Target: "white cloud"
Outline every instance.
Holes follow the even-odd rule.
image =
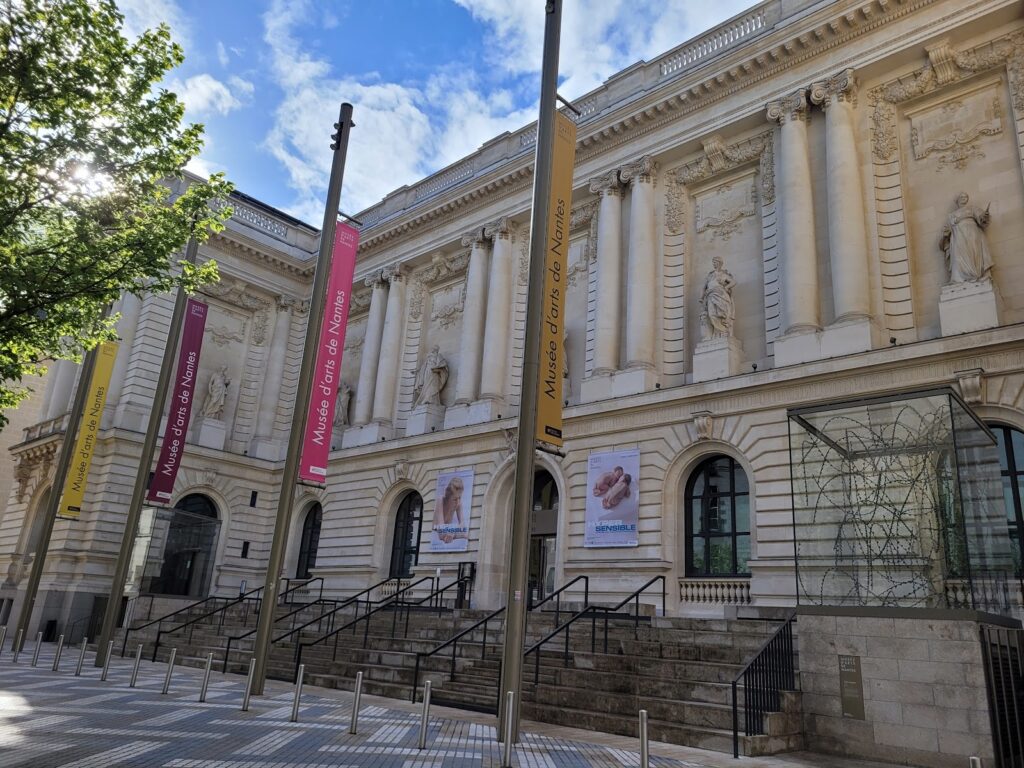
[[[186,15],[175,0],[117,0],[118,8],[125,17],[124,32],[129,38],[136,38],[148,29],[154,28],[161,23],[166,23],[171,29],[173,39],[188,49],[190,42],[190,27]]]
[[[227,50],[222,42],[218,40],[216,48],[218,60],[221,66],[225,68],[229,66],[230,60]]]
[[[255,87],[253,83],[238,76],[230,76],[228,82],[235,93],[239,94],[244,97],[251,98],[255,91]]]
[[[245,97],[251,96],[254,89],[253,84],[238,77],[232,77],[230,81],[236,92],[209,74],[205,73],[187,78],[184,82],[172,79],[168,83],[168,88],[179,95],[184,103],[187,111],[192,117],[215,113],[226,115],[243,106],[242,100],[238,98],[237,93]]]

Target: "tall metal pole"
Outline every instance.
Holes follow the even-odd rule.
[[[118,615],[147,486],[157,439],[179,343],[185,312],[187,296],[183,288],[178,288],[173,309],[163,356],[142,448],[140,452],[133,492],[128,510],[112,583],[104,613],[101,632],[97,642],[96,667],[103,667],[105,660],[105,650],[110,647]],[[196,264],[198,245],[193,236],[188,242],[185,254],[185,261],[190,264]]]
[[[352,124],[352,104],[342,103],[332,146],[334,151],[327,195],[327,199],[314,278],[287,453],[282,477],[276,518],[258,620],[256,640],[253,655],[256,661],[252,693],[260,696],[264,688],[279,579],[293,503],[312,382],[312,377],[325,302],[350,131]]]
[[[518,434],[506,619],[502,664],[500,733],[510,733],[513,743],[519,740],[521,685],[525,628],[530,517],[533,493],[535,436],[537,420],[539,365],[548,223],[554,141],[556,97],[562,0],[547,0],[537,147],[535,160],[533,201],[530,237],[530,263]]]
[[[70,466],[74,450],[76,434],[83,415],[98,351],[98,347],[94,347],[84,358],[68,422],[60,449],[57,465],[36,549],[36,556],[32,563],[25,594],[18,620],[17,627],[20,631],[17,637],[21,638],[28,637],[31,618],[33,612],[44,565],[60,503],[62,493]]]

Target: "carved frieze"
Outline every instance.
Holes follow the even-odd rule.
[[[449,328],[455,324],[464,311],[466,295],[466,286],[464,282],[458,288],[458,293],[454,298],[450,297],[455,286],[439,293],[432,302],[433,308],[430,319],[436,322],[443,328]]]
[[[575,232],[585,227],[588,228],[587,242],[585,257],[587,263],[596,262],[597,244],[597,232],[599,212],[599,201],[591,200],[572,209],[570,220],[570,232]]]
[[[744,218],[756,216],[757,208],[757,193],[751,178],[747,178],[720,185],[697,196],[695,202],[696,232],[701,233],[708,232],[711,236],[727,241],[740,227]]]
[[[950,167],[962,170],[972,158],[984,158],[984,152],[978,147],[984,137],[998,135],[1003,131],[1003,109],[999,95],[999,81],[994,81],[966,93],[961,93],[946,101],[907,113],[911,126],[910,136],[913,155],[916,160],[922,160],[933,154],[938,158],[937,172]]]
[[[350,314],[357,314],[368,309],[372,296],[372,291],[367,287],[362,289],[353,291],[350,303]]]

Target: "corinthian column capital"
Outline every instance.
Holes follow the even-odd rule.
[[[624,165],[619,171],[619,178],[623,184],[649,183],[653,182],[658,166],[650,155],[647,155],[634,162]]]
[[[485,232],[485,228],[482,226],[474,229],[462,235],[461,242],[462,246],[465,247],[475,246],[484,244],[486,239]]]
[[[785,124],[788,120],[803,121],[807,119],[808,106],[806,89],[798,89],[797,91],[778,100],[768,103],[766,109],[767,121]]]
[[[622,196],[622,183],[619,177],[619,170],[615,169],[593,179],[591,178],[589,188],[592,193],[604,195],[617,196]]]
[[[833,102],[845,102],[856,103],[857,83],[853,69],[847,69],[827,79],[813,83],[810,90],[810,101],[826,110]]]
[[[366,277],[363,284],[368,288],[374,289],[380,287],[382,287],[388,283],[382,271],[375,271]]]
[[[501,217],[496,221],[489,224],[484,227],[483,232],[484,236],[488,239],[509,239],[511,226],[508,217]]]
[[[407,270],[404,264],[393,264],[381,270],[381,276],[382,279],[390,283],[400,282],[404,280],[406,276]]]

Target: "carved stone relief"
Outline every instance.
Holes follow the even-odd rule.
[[[934,154],[938,159],[937,172],[951,167],[961,171],[973,158],[984,158],[984,152],[978,147],[984,137],[997,135],[1003,132],[1003,109],[998,91],[1000,81],[991,81],[979,87],[938,104],[933,104],[918,110],[906,113],[911,125],[910,139],[915,160],[922,160]]]
[[[756,216],[758,202],[756,189],[751,177],[720,185],[695,196],[696,232],[701,233],[707,232],[712,236],[728,241],[733,233],[739,229],[744,218]]]
[[[463,313],[465,304],[466,292],[466,286],[464,282],[460,284],[451,286],[434,294],[432,301],[433,310],[431,314],[431,320],[435,321],[443,328],[447,329],[454,325]]]
[[[768,205],[775,200],[775,189],[773,145],[774,139],[771,130],[753,137],[726,146],[720,136],[713,136],[703,142],[704,154],[698,159],[675,170],[669,185],[666,213],[666,225],[671,232],[678,232],[684,224],[684,193],[678,185],[690,186],[703,181],[717,174],[737,168],[747,163],[757,160],[759,165],[760,198]]]

